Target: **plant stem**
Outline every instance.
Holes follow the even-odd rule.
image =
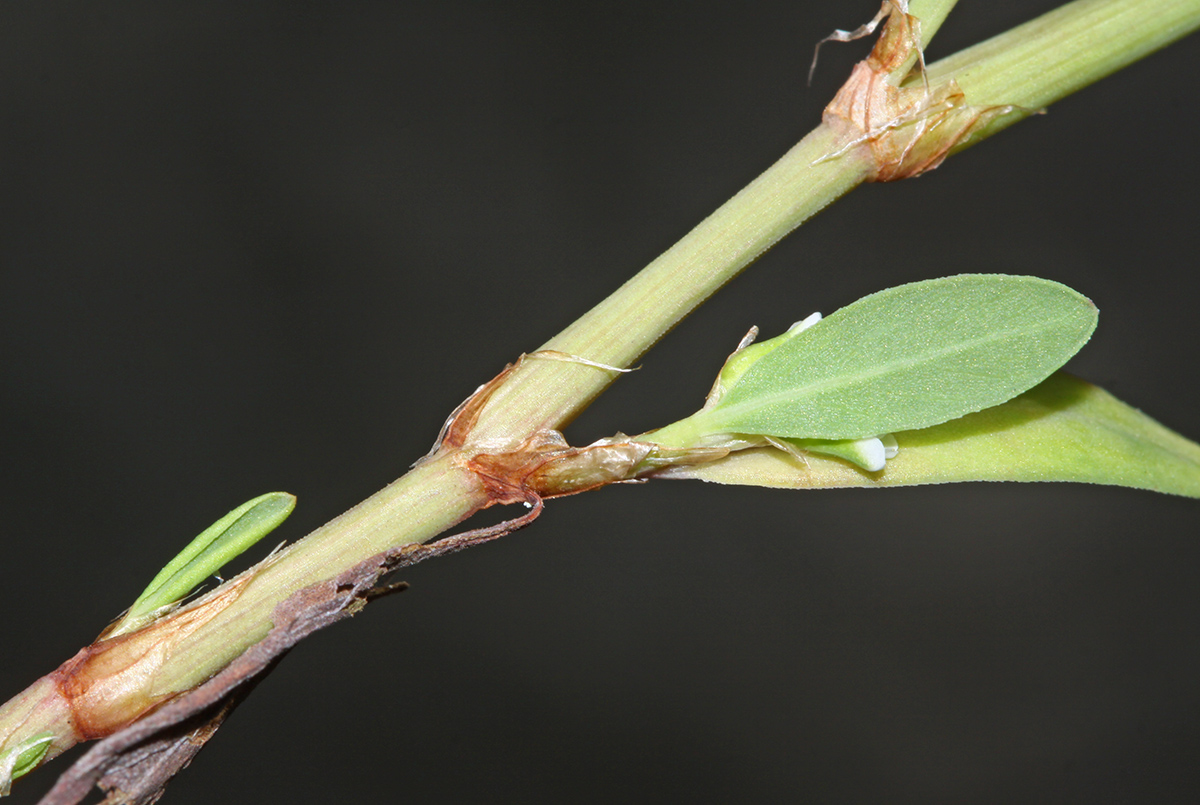
[[[613,366],[627,367],[689,313],[798,225],[867,178],[871,165],[856,154],[820,161],[839,147],[833,133],[822,124],[751,183],[610,296],[541,347]],[[526,361],[495,394],[473,432],[481,440],[518,441],[534,429],[561,427],[579,413],[612,381],[612,374],[591,367],[557,361]]]
[[[182,612],[197,610],[245,578],[246,582],[234,601],[196,630],[169,646],[170,659],[156,667],[142,689],[124,691],[143,700],[191,689],[205,681],[269,632],[276,606],[297,591],[332,577],[389,548],[428,541],[487,504],[488,498],[476,476],[458,465],[449,455],[422,462],[409,473],[304,538],[189,604]],[[78,741],[74,715],[52,682],[45,677],[0,707],[0,754],[38,732],[49,730],[56,735],[46,759],[53,758]]]
[[[934,37],[949,14],[953,9],[958,0],[910,0],[908,10],[909,14],[919,20],[919,47],[922,51]],[[894,83],[898,83],[902,81],[916,62],[918,53],[913,53],[900,68],[894,72],[890,80]]]
[[[203,631],[213,634],[195,636],[174,647],[172,661],[156,683],[162,691],[187,689],[206,679],[263,636],[270,627],[274,606],[296,591],[330,578],[390,548],[425,542],[446,531],[487,504],[488,499],[476,476],[456,464],[452,456],[444,456],[422,463],[396,481],[250,571],[257,574],[235,604],[214,617]]]
[[[969,146],[1181,38],[1200,28],[1200,0],[1077,0],[1004,33],[929,65],[928,81],[935,86],[953,78],[961,86],[970,104],[982,106],[1011,104],[1022,108],[1026,115],[1001,115],[954,150]],[[911,85],[921,80],[913,75],[906,82]]]
[[[873,167],[859,149],[849,148],[822,124],[753,182],[627,283],[542,347],[614,366],[628,366],[697,306],[800,223],[870,176]],[[403,478],[247,573],[253,575],[237,599],[174,647],[152,681],[153,693],[184,691],[208,678],[269,631],[275,607],[297,591],[333,577],[386,549],[427,541],[490,502],[480,480],[464,467],[459,456],[450,452],[421,464]],[[958,78],[971,103],[1042,107],[1200,26],[1200,0],[1081,0],[932,67],[931,79]],[[497,389],[471,433],[475,444],[515,444],[539,430],[564,426],[612,381],[611,372],[581,363],[530,360],[515,369]],[[28,729],[57,731],[50,757],[78,739],[69,718],[48,706],[38,709],[30,702],[46,685],[44,680],[0,708],[0,752],[32,736]],[[950,0],[913,0],[911,12],[930,15],[921,30],[927,40],[953,4]],[[989,134],[1014,121],[1011,115],[985,131]],[[224,588],[219,588],[187,608],[200,607]]]

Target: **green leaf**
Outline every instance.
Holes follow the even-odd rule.
[[[896,433],[899,452],[880,473],[869,474],[841,461],[808,455],[807,463],[776,449],[745,450],[709,464],[673,468],[660,474],[664,477],[691,478],[721,483],[791,488],[866,487],[973,481],[1070,481],[1124,486],[1200,498],[1200,447],[1093,385],[1060,371],[1033,389],[1004,404],[930,428]]]
[[[900,286],[867,296],[798,333],[791,332],[759,346],[762,354],[750,367],[737,360],[735,377],[723,379],[722,394],[700,413],[647,438],[665,437],[670,444],[722,433],[836,440],[857,439],[934,425],[1002,403],[1045,379],[1085,344],[1096,326],[1097,310],[1088,299],[1061,284],[1037,278],[1002,275],[961,275]]]
[[[34,735],[0,754],[0,797],[9,795],[12,781],[21,777],[38,766],[52,747],[55,736],[53,732],[46,731]]]
[[[247,502],[230,512],[199,535],[165,567],[161,570],[123,618],[104,634],[108,638],[135,630],[153,619],[159,611],[186,597],[194,588],[272,531],[288,517],[294,508],[296,500],[291,494],[276,492],[266,494]]]

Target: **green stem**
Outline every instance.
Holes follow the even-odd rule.
[[[457,465],[454,456],[442,456],[421,464],[399,479],[251,571],[257,573],[235,604],[218,614],[204,629],[172,648],[172,661],[156,681],[156,692],[184,690],[199,684],[264,636],[271,626],[273,609],[296,591],[331,578],[380,553],[397,547],[427,542],[485,506],[489,499],[475,476]]]
[[[919,20],[919,48],[923,51],[932,40],[949,14],[953,9],[958,0],[911,0],[908,9],[908,13]],[[893,73],[890,79],[893,83],[901,83],[917,61],[917,54],[913,53],[902,66]]]
[[[935,86],[952,79],[958,82],[970,104],[981,106],[1011,104],[1024,109],[1027,115],[1004,115],[995,119],[955,150],[969,146],[1193,32],[1200,28],[1200,0],[1076,0],[1029,22],[928,66],[928,81]],[[920,79],[911,76],[907,83],[914,84]]]
[[[565,353],[608,365],[627,367],[689,313],[798,225],[867,178],[870,166],[855,153],[831,160],[821,160],[839,147],[832,132],[822,124],[750,184],[619,289],[539,349]],[[519,441],[534,430],[561,427],[581,411],[612,381],[612,374],[589,366],[559,361],[525,361],[493,396],[473,433],[479,440]]]
[[[269,632],[275,608],[297,591],[329,579],[388,549],[430,540],[486,505],[489,499],[476,476],[458,465],[454,456],[441,456],[424,462],[387,487],[279,553],[189,604],[183,611],[194,611],[229,589],[229,585],[249,577],[237,599],[195,631],[170,645],[168,658],[140,688],[125,691],[131,698],[150,699],[192,688],[205,681]],[[56,737],[45,759],[51,759],[78,741],[74,716],[55,683],[45,677],[0,707],[0,758],[34,734],[50,730]]]

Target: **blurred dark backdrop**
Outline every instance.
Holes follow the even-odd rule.
[[[236,504],[270,489],[293,491],[301,503],[279,538],[295,539],[395,478],[428,447],[445,415],[475,387],[586,310],[758,173],[819,120],[820,109],[868,44],[827,48],[813,89],[803,86],[813,42],[871,17],[874,0],[735,4],[381,3],[297,1],[226,3],[7,3],[0,7],[0,691],[10,696],[85,645],[189,538]],[[553,503],[536,528],[405,573],[414,589],[300,645],[168,791],[169,803],[335,802],[394,797],[417,802],[1194,801],[1200,794],[1198,502],[1103,487],[994,485],[801,493],[663,483],[615,488]],[[914,181],[862,188],[804,227],[680,327],[569,430],[573,442],[654,427],[694,410],[722,359],[752,323],[770,332],[892,284],[965,271],[1027,273],[1063,281],[1094,298],[1102,312],[1100,331],[1071,368],[1192,437],[1200,437],[1196,408],[1196,38],[1148,59]],[[929,55],[946,54],[1054,7],[1048,0],[962,3]],[[62,759],[19,784],[13,803],[31,803],[67,765]]]

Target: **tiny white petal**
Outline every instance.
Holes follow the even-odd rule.
[[[803,320],[794,323],[787,331],[788,334],[796,334],[809,328],[819,322],[822,318],[821,312],[815,312]]]
[[[899,449],[898,443],[893,434],[885,434],[879,437],[883,445],[885,452],[885,459],[893,459],[898,453]]]
[[[885,447],[880,438],[859,439],[855,444],[856,452],[858,456],[858,463],[869,472],[876,472],[881,470],[885,467],[886,455]]]

